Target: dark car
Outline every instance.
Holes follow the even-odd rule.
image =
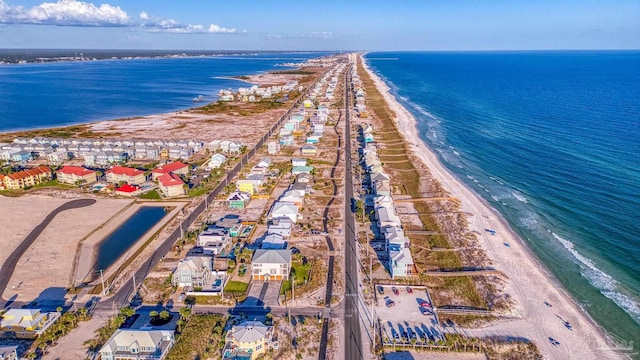
[[[377,290],[380,295],[384,294],[384,288],[381,286],[377,286]]]
[[[410,287],[406,287],[406,289],[407,293],[412,294],[413,294],[413,289]]]
[[[399,292],[397,288],[396,287],[392,287],[392,291],[395,295],[399,295]]]
[[[555,339],[551,337],[547,338],[549,339],[550,343],[554,345],[555,346],[561,345],[560,344],[560,342]]]
[[[293,247],[289,250],[291,250],[292,254],[300,254],[300,250],[296,247]]]
[[[389,296],[385,297],[385,304],[387,307],[391,307],[395,306],[395,302],[390,298],[388,297]]]
[[[426,316],[431,315],[433,314],[431,310],[427,308],[423,307],[420,307],[419,309],[422,314]]]

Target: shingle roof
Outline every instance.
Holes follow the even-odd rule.
[[[269,327],[265,325],[258,321],[245,321],[239,325],[232,328],[232,335],[235,340],[239,342],[252,343],[263,340],[269,331]]]
[[[259,249],[255,251],[252,259],[252,263],[273,264],[289,264],[291,260],[291,250],[289,249],[280,250],[264,249]]]

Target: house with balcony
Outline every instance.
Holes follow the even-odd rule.
[[[181,162],[174,162],[158,167],[152,171],[152,176],[154,180],[163,175],[169,173],[171,173],[184,176],[188,176],[190,169],[189,165],[185,164]]]
[[[101,360],[164,360],[167,354],[174,344],[175,340],[173,331],[162,330],[122,329],[118,329],[109,339],[103,347],[99,350]]]
[[[56,178],[59,183],[74,185],[79,184],[91,184],[97,182],[97,171],[87,169],[82,167],[72,166],[65,166],[56,172]]]
[[[212,267],[212,258],[209,256],[189,256],[178,263],[171,279],[173,285],[183,287],[187,286],[194,287],[203,287],[211,277]]]
[[[403,277],[412,276],[414,273],[413,269],[414,263],[411,254],[410,249],[405,247],[400,249],[399,251],[389,251],[389,263],[388,265],[391,277],[394,279],[397,277]]]
[[[61,314],[58,312],[44,312],[40,309],[29,309],[24,308],[20,309],[9,309],[0,317],[0,337],[16,338],[21,339],[33,339],[39,336],[59,318]]]
[[[201,247],[205,255],[220,255],[223,251],[230,243],[231,238],[230,237],[228,231],[223,228],[214,226],[206,229],[199,234],[197,241],[196,246]]]
[[[173,173],[167,173],[157,178],[159,186],[159,188],[165,197],[173,197],[186,195],[185,182],[179,177]]]
[[[222,358],[223,360],[240,359],[246,359],[251,360],[256,359],[265,354],[269,348],[277,347],[277,344],[273,341],[274,337],[274,327],[265,325],[261,322],[257,321],[246,321],[231,327],[225,337],[225,345]]]
[[[251,264],[252,278],[258,281],[277,281],[288,280],[291,267],[291,249],[282,249],[278,250],[272,249],[259,249],[254,252]]]
[[[17,353],[17,346],[0,346],[0,360],[17,360],[19,359]]]
[[[22,189],[27,187],[31,187],[35,185],[52,179],[52,173],[51,169],[45,166],[38,166],[38,167],[17,172],[9,174],[4,178],[4,186],[8,189]]]
[[[146,176],[144,171],[138,169],[120,166],[115,166],[105,172],[106,178],[108,182],[116,184],[122,182],[133,185],[140,185],[146,182]]]

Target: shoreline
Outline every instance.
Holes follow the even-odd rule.
[[[596,323],[540,261],[528,246],[511,228],[502,215],[487,202],[445,168],[436,155],[418,136],[417,120],[390,92],[390,87],[371,70],[363,53],[361,57],[363,66],[391,110],[395,112],[394,122],[407,143],[411,145],[412,152],[427,166],[432,174],[451,195],[462,200],[461,206],[467,212],[474,215],[469,220],[468,229],[477,231],[480,235],[478,241],[497,269],[506,273],[508,277],[504,289],[516,302],[511,310],[519,314],[522,320],[513,321],[509,324],[498,322],[477,330],[479,337],[494,329],[504,334],[505,330],[513,330],[513,336],[526,337],[535,342],[544,356],[549,357],[592,359],[609,358],[622,358],[621,354],[609,350],[608,340],[605,330]],[[570,331],[553,315],[558,313],[573,324],[574,330]],[[488,227],[498,230],[497,235],[489,238],[484,229]],[[550,344],[547,337],[552,337],[561,341],[561,345],[557,347]],[[543,301],[548,301],[553,304],[553,308],[547,308]],[[503,246],[502,242],[512,244],[509,248]]]

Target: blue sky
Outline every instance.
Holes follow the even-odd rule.
[[[99,2],[72,0],[0,0],[0,48],[86,48],[247,50],[515,50],[538,49],[640,49],[640,0],[603,1],[576,0],[536,1],[515,0],[507,1],[493,0],[475,1],[453,0],[443,1],[307,0],[286,1],[282,0],[103,0]]]

